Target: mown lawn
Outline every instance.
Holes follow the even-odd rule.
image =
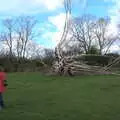
[[[2,111],[0,111],[0,120],[120,120],[120,77],[118,76],[107,75],[105,76],[94,76],[68,77],[63,77],[47,76],[41,75],[38,73],[14,73],[8,75],[8,81],[9,85],[8,90],[5,94],[4,96],[6,104],[6,108]]]

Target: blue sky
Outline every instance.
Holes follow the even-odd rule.
[[[24,15],[28,15],[35,16],[39,21],[39,23],[37,27],[38,31],[40,31],[41,35],[39,37],[36,41],[38,43],[43,46],[47,47],[52,48],[59,42],[62,30],[63,30],[65,16],[63,4],[63,0],[0,0],[0,19],[17,16]],[[120,4],[119,0],[73,0],[72,9],[73,7],[72,12],[73,16],[79,16],[83,14],[91,14],[98,17],[102,17],[107,16],[111,18],[111,27],[114,31],[115,27],[114,27],[117,22],[119,18],[119,14]]]

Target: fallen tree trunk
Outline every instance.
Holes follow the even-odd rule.
[[[102,67],[98,66],[92,66],[88,65],[83,62],[74,61],[76,60],[69,58],[71,57],[65,57],[67,58],[63,58],[60,62],[56,62],[53,66],[54,73],[55,71],[57,74],[64,75],[77,75],[86,74],[90,75],[95,74],[109,74],[111,73],[107,71],[103,71]]]

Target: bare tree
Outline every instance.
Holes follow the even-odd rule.
[[[8,48],[9,50],[9,57],[12,57],[13,53],[13,46],[14,42],[13,44],[14,36],[14,31],[15,23],[13,19],[5,19],[7,20],[3,20],[2,24],[3,22],[2,26],[3,24],[3,32],[1,34],[0,38],[5,44]]]
[[[26,16],[22,16],[18,18],[17,19],[17,24],[16,31],[17,45],[17,54],[18,58],[21,57],[24,59],[26,55],[26,52],[27,48],[26,48],[29,41],[33,40],[35,37],[35,32],[34,28],[35,28],[37,21],[32,17]]]
[[[44,54],[43,59],[42,59],[44,63],[48,65],[52,65],[53,62],[55,58],[55,56],[54,52],[55,54],[54,50],[50,49],[44,49]]]
[[[29,41],[26,48],[26,57],[30,59],[41,59],[44,53],[44,50],[42,46],[33,41]]]
[[[76,40],[80,42],[81,46],[84,50],[86,54],[87,54],[93,44],[95,37],[93,33],[94,33],[95,24],[94,20],[95,21],[93,16],[89,15],[84,15],[84,16],[77,18],[73,19],[72,22],[71,30],[72,34],[75,39]]]
[[[99,51],[100,49],[100,54],[105,53],[106,54],[109,50],[110,48],[116,40],[118,38],[111,35],[108,35],[108,31],[109,33],[108,29],[109,21],[107,19],[101,18],[96,22],[95,34],[96,38],[96,42],[98,43]]]

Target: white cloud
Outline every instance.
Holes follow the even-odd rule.
[[[59,32],[52,32],[49,31],[45,32],[42,36],[43,39],[48,41],[49,39],[48,45],[47,46],[51,48],[55,48],[55,47],[58,43],[60,40],[62,34]],[[50,45],[49,46],[49,44],[50,44]]]
[[[63,30],[61,31],[63,31],[64,26],[65,22],[65,13],[60,13],[59,15],[53,16],[48,18],[49,22],[54,25],[57,29],[59,31]]]
[[[111,52],[116,53],[120,53],[119,50],[120,52],[120,47],[116,44],[115,44],[111,46],[110,51]]]
[[[58,8],[62,7],[63,0],[1,0],[0,3],[0,14],[5,14],[3,15],[7,14],[5,15],[10,14],[25,14],[34,13],[38,13],[52,10],[56,10]]]
[[[108,26],[108,30],[106,31],[108,31],[107,36],[114,37],[116,37],[118,35],[118,31],[117,24],[112,21],[111,22]]]
[[[33,0],[32,1],[36,3],[34,4],[41,4],[45,6],[48,10],[53,10],[62,6],[63,0]]]
[[[111,36],[114,36],[119,34],[119,31],[118,24],[120,24],[120,1],[118,0],[103,0],[106,2],[111,2],[112,3],[112,7],[108,9],[108,14],[110,17],[111,21],[109,22],[111,22],[109,26],[108,27],[108,32],[110,33],[107,33]],[[110,51],[110,52],[119,53],[120,53],[119,50],[120,52],[120,42],[118,41],[116,42],[111,46]]]
[[[52,16],[48,17],[48,23],[46,24],[45,22],[45,30],[44,28],[42,38],[48,40],[48,38],[51,42],[53,46],[53,48],[58,44],[61,38],[63,32],[65,21],[65,13],[61,13],[55,16]],[[54,29],[54,31],[50,30],[53,29]]]
[[[109,14],[111,21],[111,25],[110,23],[109,29],[110,33],[115,34],[119,33],[118,32],[118,27],[117,27],[120,21],[120,1],[118,0],[103,0],[106,2],[112,2],[113,6],[114,7],[111,7],[108,11],[108,16]]]

